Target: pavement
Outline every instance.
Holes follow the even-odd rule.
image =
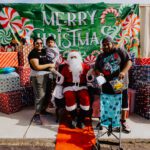
[[[20,111],[16,113],[11,114],[7,115],[9,114],[0,113],[0,150],[48,150],[55,149],[55,143],[58,129],[59,125],[55,120],[56,120],[54,109],[51,109],[51,115],[42,116],[43,125],[36,125],[32,122],[32,118],[34,114],[34,108],[32,107],[25,107]],[[149,150],[150,148],[150,121],[135,114],[131,114],[128,120],[128,124],[129,124],[131,129],[131,133],[129,134],[122,133],[121,135],[122,143],[122,147],[124,147],[124,150]],[[96,126],[98,122],[98,118],[93,118],[92,122],[95,135],[97,135],[97,131]],[[102,139],[109,140],[114,140],[114,137],[105,135]],[[110,146],[105,146],[105,145],[101,147],[103,148],[101,149],[110,149]],[[111,147],[112,150],[116,148]]]

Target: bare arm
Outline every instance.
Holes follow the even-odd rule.
[[[119,75],[119,79],[123,79],[125,76],[127,72],[128,72],[132,65],[132,61],[130,60],[128,60],[124,68],[120,73]]]
[[[39,64],[39,60],[35,58],[34,58],[30,60],[30,62],[35,70],[39,70],[38,71],[47,69],[48,68],[53,68],[56,66],[53,64],[45,64],[41,65]]]

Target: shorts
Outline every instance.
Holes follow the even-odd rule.
[[[122,110],[128,110],[128,90],[126,89],[127,90],[123,90],[122,95]]]

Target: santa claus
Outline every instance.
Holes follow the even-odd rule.
[[[66,63],[61,70],[62,77],[61,78],[57,83],[63,85],[63,92],[65,99],[66,106],[66,110],[70,113],[72,119],[71,120],[69,124],[70,128],[74,128],[76,127],[83,128],[84,126],[84,121],[85,117],[89,115],[90,103],[90,99],[87,86],[87,74],[90,68],[87,64],[83,63],[82,58],[80,52],[73,50],[68,53],[67,61],[67,65]],[[80,110],[78,114],[77,113],[77,103],[79,104]]]

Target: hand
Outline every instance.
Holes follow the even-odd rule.
[[[49,70],[53,72],[54,70],[55,72],[55,68],[49,68]]]
[[[55,68],[55,64],[49,64],[50,66],[50,68]]]
[[[122,79],[124,79],[125,75],[125,73],[124,72],[120,72],[119,76],[117,77],[121,80]]]

